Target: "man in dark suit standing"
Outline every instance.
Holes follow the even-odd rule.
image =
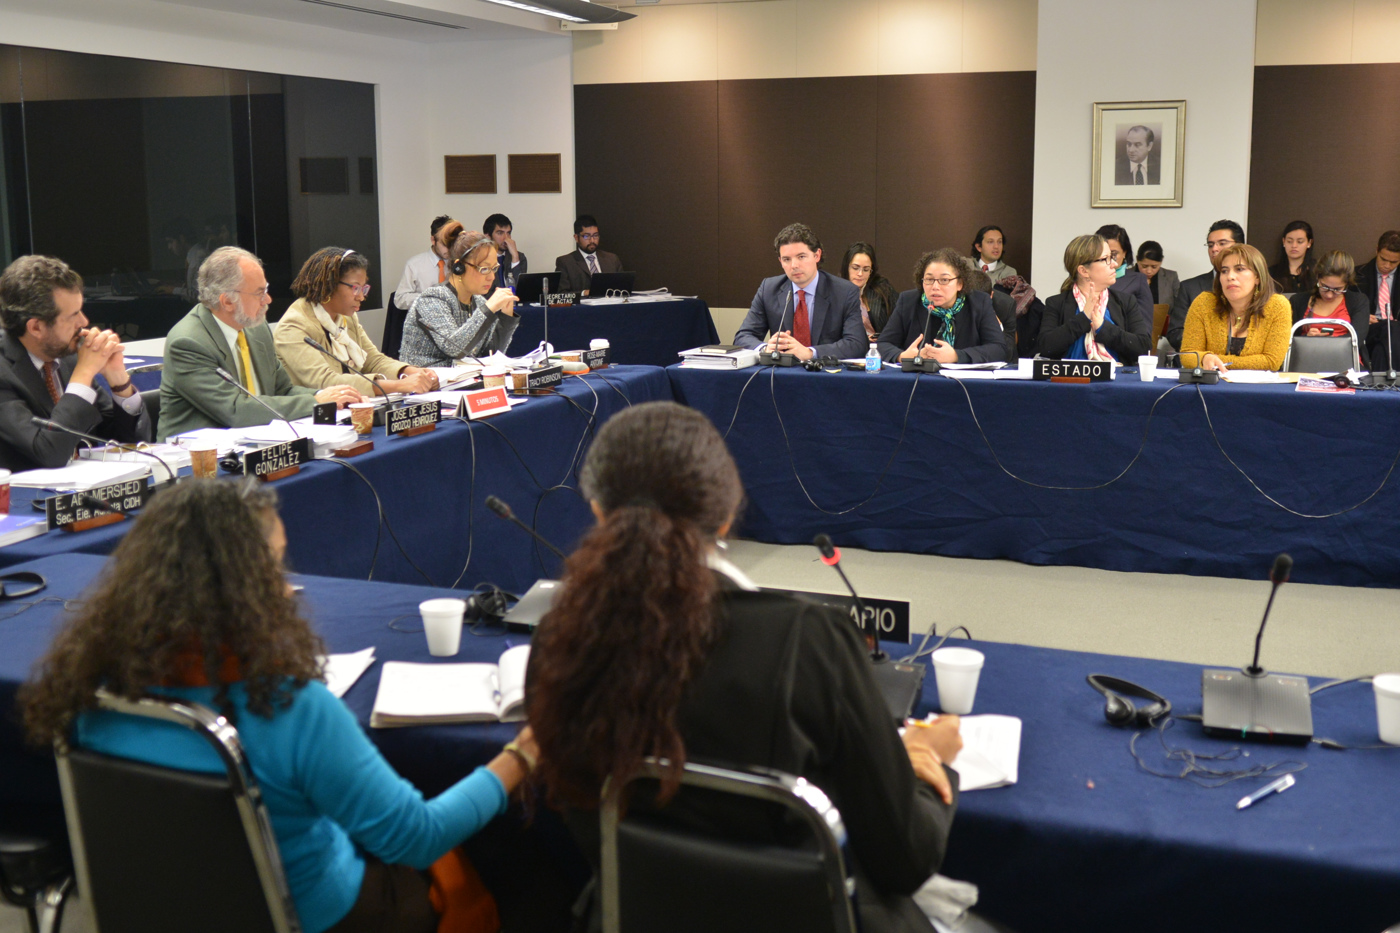
[[[587,295],[591,276],[596,273],[611,273],[624,271],[619,258],[614,254],[599,249],[600,239],[598,223],[592,215],[582,214],[575,220],[573,227],[576,250],[556,258],[555,271],[562,273],[558,291]]]
[[[1124,151],[1119,154],[1115,161],[1115,185],[1160,185],[1160,156],[1154,155],[1155,145],[1155,132],[1146,126],[1138,125],[1130,128],[1125,137]]]
[[[83,311],[82,277],[57,258],[30,255],[16,260],[0,276],[0,322],[5,330],[0,348],[0,467],[14,471],[61,467],[71,459],[79,441],[71,435],[34,426],[30,419],[37,415],[81,432],[123,442],[150,441],[152,432],[151,420],[124,367],[124,347],[115,333],[90,329]],[[105,379],[111,390],[94,381],[99,374]]]
[[[1400,296],[1400,276],[1396,273],[1400,265],[1400,230],[1388,230],[1378,239],[1376,257],[1356,269],[1356,286],[1369,300],[1372,311],[1369,322],[1372,326],[1367,333],[1367,350],[1372,370],[1386,371],[1391,368],[1393,356],[1400,363],[1400,327],[1395,334],[1390,333],[1394,318],[1392,309]]]
[[[773,242],[785,274],[762,280],[744,322],[734,338],[735,346],[756,347],[767,341],[770,349],[791,354],[802,360],[818,357],[857,358],[864,356],[868,346],[860,311],[859,289],[847,280],[819,271],[822,253],[820,242],[806,225],[794,222],[781,230]]]
[[[1219,253],[1232,244],[1246,242],[1242,226],[1232,220],[1220,220],[1211,226],[1206,243],[1211,269],[1204,273],[1181,281],[1170,311],[1166,331],[1166,335],[1173,351],[1179,351],[1186,317],[1192,303],[1203,292],[1214,288],[1216,274],[1215,260]]]

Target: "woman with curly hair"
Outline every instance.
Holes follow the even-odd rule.
[[[40,744],[62,737],[90,750],[193,771],[223,771],[207,744],[181,727],[95,709],[94,692],[100,687],[131,700],[148,694],[201,703],[222,712],[236,727],[269,812],[289,885],[304,931],[435,931],[438,923],[423,871],[504,810],[508,794],[527,776],[534,741],[524,732],[516,745],[430,801],[393,771],[341,701],[327,690],[317,660],[323,644],[299,613],[280,566],[286,538],[270,487],[197,479],[160,494],[146,507],[76,616],[58,636],[20,698],[29,737]]]

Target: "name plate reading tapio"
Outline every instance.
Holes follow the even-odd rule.
[[[313,460],[312,442],[310,438],[303,437],[297,439],[247,452],[243,458],[243,475],[264,478],[276,478],[275,475],[298,468],[304,463]]]
[[[504,386],[499,386],[488,389],[467,392],[462,397],[466,418],[473,420],[508,411],[511,407]]]
[[[594,370],[608,367],[611,362],[611,358],[610,347],[600,348],[601,349],[583,351],[582,358],[582,362],[588,365],[590,370]]]
[[[114,509],[124,512],[141,508],[149,499],[152,494],[152,488],[144,478],[92,489],[86,492],[62,494],[49,497],[45,501],[46,518],[50,530],[111,514],[82,503],[81,497],[95,498],[111,504]]]
[[[1033,364],[1033,379],[1041,381],[1076,382],[1097,382],[1110,381],[1115,379],[1113,361],[1068,360],[1034,359]]]
[[[563,380],[563,371],[562,366],[555,364],[528,371],[525,390],[529,393],[555,389]]]
[[[861,601],[865,609],[864,618],[860,614],[854,599],[848,594],[830,594],[763,587],[764,592],[781,593],[803,598],[846,611],[852,620],[868,635],[873,630],[879,639],[909,643],[910,639],[910,602],[893,600],[862,596]]]
[[[441,404],[437,400],[387,409],[386,414],[386,433],[390,436],[414,432],[429,426],[435,426],[441,419]]]

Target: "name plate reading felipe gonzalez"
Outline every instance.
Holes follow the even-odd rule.
[[[410,436],[434,430],[441,417],[441,403],[435,400],[433,401],[391,408],[386,411],[386,434],[391,437],[397,435]]]
[[[1034,380],[1042,381],[1082,383],[1111,381],[1115,378],[1113,361],[1034,359],[1032,376]]]
[[[252,476],[264,481],[275,480],[299,472],[300,465],[313,459],[312,442],[310,438],[302,437],[294,440],[247,452],[243,458],[243,471],[245,476]]]
[[[504,385],[493,388],[467,392],[462,396],[467,418],[473,420],[508,411],[511,408]]]

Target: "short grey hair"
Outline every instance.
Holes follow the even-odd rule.
[[[251,252],[235,246],[224,246],[215,250],[203,261],[198,271],[198,295],[201,303],[212,311],[218,309],[221,296],[237,292],[243,283],[243,275],[240,264],[243,259],[249,259],[261,266],[261,260]]]

